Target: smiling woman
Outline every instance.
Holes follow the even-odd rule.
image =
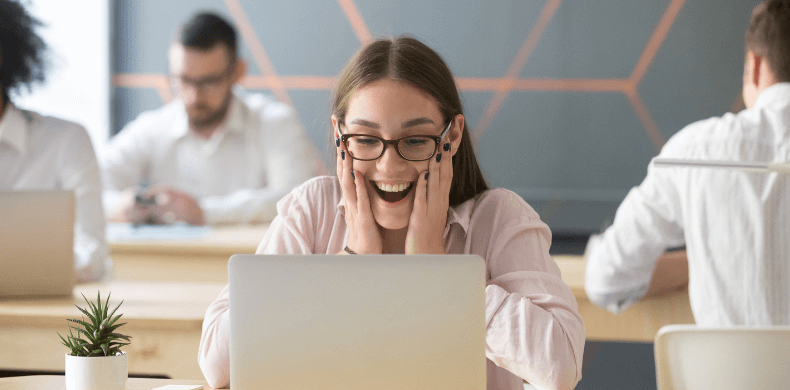
[[[488,273],[486,296],[487,389],[523,389],[522,378],[543,389],[572,389],[580,379],[585,330],[572,292],[561,280],[558,267],[549,255],[551,232],[525,200],[505,189],[489,189],[477,164],[455,82],[448,67],[437,53],[412,37],[374,41],[354,56],[341,74],[331,116],[337,151],[337,177],[320,177],[308,181],[278,202],[278,214],[256,252],[264,254],[373,254],[394,253],[417,254],[476,254],[485,260]],[[227,287],[207,311],[199,356],[200,367],[213,387],[229,384],[228,329],[229,292]]]
[[[360,253],[403,253],[405,242],[397,242],[397,237],[407,237],[410,218],[414,209],[420,212],[430,212],[428,219],[419,218],[415,224],[433,223],[440,232],[429,235],[435,240],[413,243],[422,245],[422,253],[444,253],[440,235],[443,229],[449,204],[449,191],[453,179],[452,158],[462,141],[463,115],[459,113],[446,125],[436,100],[408,82],[384,78],[358,89],[348,101],[349,107],[344,116],[348,121],[348,126],[335,114],[332,118],[334,126],[341,137],[340,158],[338,162],[338,176],[345,193],[344,198],[348,223],[353,226],[347,245]],[[421,154],[411,156],[409,144],[420,144]],[[383,228],[380,234],[367,216],[370,209],[377,225]],[[368,144],[375,140],[376,147],[359,147],[360,140]],[[356,186],[365,189],[366,193],[357,196]],[[426,191],[430,180],[432,190],[430,198]],[[447,152],[439,149],[440,143],[447,148]]]

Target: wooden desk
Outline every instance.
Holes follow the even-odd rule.
[[[562,273],[562,279],[571,289],[576,298],[580,313],[585,325],[586,338],[590,340],[607,341],[653,342],[655,335],[662,326],[672,324],[695,324],[690,306],[688,291],[686,290],[644,300],[628,308],[620,314],[614,314],[596,306],[589,300],[584,289],[584,282],[586,261],[580,256],[553,256]]]
[[[135,374],[161,374],[176,378],[204,378],[196,362],[205,311],[227,282],[227,260],[235,253],[254,253],[268,226],[214,228],[209,236],[200,239],[114,242],[111,246],[115,267],[116,281],[102,285],[82,285],[75,289],[74,299],[0,301],[0,369],[63,371],[66,348],[60,344],[57,332],[64,334],[68,330],[66,318],[79,318],[79,313],[73,304],[85,305],[79,293],[84,293],[90,299],[95,299],[97,289],[104,295],[112,290],[112,302],[125,301],[120,310],[128,324],[122,328],[123,332],[133,337],[132,344],[123,349],[129,354],[129,372]],[[616,315],[595,306],[589,301],[584,290],[585,261],[579,256],[555,256],[564,280],[574,293],[585,325],[586,337],[591,340],[652,342],[660,326],[678,323],[694,323],[686,291],[643,301]]]
[[[45,375],[47,376],[29,376],[5,378],[0,378],[0,390],[66,390],[65,377],[63,376]],[[127,382],[127,390],[150,390],[154,388],[169,385],[203,385],[205,390],[212,390],[205,381],[193,380],[177,380],[149,379],[129,378]]]
[[[131,345],[122,348],[129,356],[129,372],[133,374],[163,374],[173,378],[204,378],[197,362],[198,350],[202,329],[202,323],[207,307],[219,294],[225,284],[134,282],[112,282],[104,285],[95,284],[78,286],[75,290],[73,299],[25,300],[0,300],[0,368],[15,370],[31,370],[64,371],[66,348],[62,345],[56,333],[65,334],[69,331],[66,318],[81,318],[80,314],[73,304],[86,305],[80,293],[95,301],[97,290],[101,290],[103,299],[111,291],[111,306],[125,300],[119,310],[127,324],[118,330],[132,337]]]
[[[227,284],[227,259],[235,253],[254,253],[269,225],[255,226],[234,226],[214,227],[209,236],[199,239],[115,242],[110,244],[115,267],[115,280],[177,281]],[[574,293],[584,322],[587,338],[593,340],[652,342],[657,331],[663,325],[681,323],[694,323],[688,299],[688,291],[683,291],[639,302],[622,313],[615,315],[592,304],[587,297],[584,288],[585,260],[580,256],[553,256],[562,271],[562,277]]]
[[[197,363],[197,354],[206,308],[219,294],[226,283],[127,281],[117,281],[102,285],[83,285],[75,289],[74,299],[46,300],[0,300],[0,368],[16,370],[43,370],[62,371],[64,367],[64,356],[67,351],[60,343],[57,332],[63,334],[68,331],[66,318],[79,318],[79,313],[73,304],[84,305],[80,293],[93,300],[100,289],[103,295],[112,290],[112,302],[125,301],[120,310],[128,324],[122,328],[123,332],[133,337],[131,345],[123,348],[129,355],[129,371],[134,374],[162,374],[176,378],[203,378]],[[660,326],[676,323],[694,323],[686,291],[640,302],[619,315],[615,315],[595,306],[588,300],[584,291],[584,261],[581,257],[556,256],[564,281],[569,285],[577,300],[580,312],[585,323],[586,337],[591,340],[651,342]],[[210,272],[222,273],[221,279],[227,280],[226,258],[195,263],[179,256],[178,271],[186,278],[192,278],[189,274],[206,275]],[[215,261],[222,266],[211,265],[211,261]],[[201,269],[209,264],[212,270]]]
[[[134,281],[174,281],[220,283],[228,283],[227,261],[233,254],[246,253],[254,253],[268,229],[268,225],[238,226],[223,226],[213,227],[207,237],[198,238],[155,240],[131,240],[110,242],[110,248],[114,266],[113,280]]]

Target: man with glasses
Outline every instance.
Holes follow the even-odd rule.
[[[168,54],[170,72],[169,83],[175,100],[159,109],[142,114],[112,139],[103,159],[107,190],[104,198],[110,219],[135,223],[168,223],[182,221],[195,225],[225,223],[244,223],[269,220],[276,215],[275,202],[290,190],[314,175],[315,159],[310,141],[299,124],[292,108],[259,95],[245,96],[239,87],[233,87],[245,74],[247,64],[237,56],[235,29],[215,14],[201,13],[194,16],[182,26],[178,41],[171,45]]]

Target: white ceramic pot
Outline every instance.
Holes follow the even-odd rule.
[[[68,354],[65,355],[65,368],[66,390],[126,390],[126,384],[128,376],[128,356],[124,351],[120,355],[112,356],[88,357],[72,356]]]

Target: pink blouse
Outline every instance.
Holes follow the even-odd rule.
[[[522,378],[541,389],[573,389],[581,378],[582,357],[585,339],[584,326],[574,297],[568,286],[561,280],[559,268],[549,254],[551,232],[531,207],[519,196],[505,189],[491,189],[449,210],[443,237],[446,254],[476,254],[485,259],[487,267],[486,308],[486,323],[487,389],[523,390]],[[261,254],[336,254],[344,249],[347,230],[340,186],[336,177],[323,176],[312,179],[295,189],[277,204],[278,215],[271,224],[257,251]],[[207,381],[213,388],[229,386],[229,291],[226,287],[208,309],[204,320],[198,360]]]

